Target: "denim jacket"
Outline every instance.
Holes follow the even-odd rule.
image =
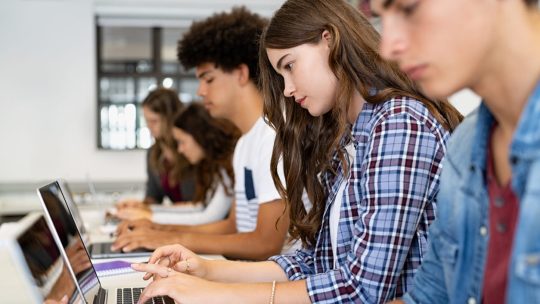
[[[437,218],[430,228],[430,244],[423,262],[416,275],[414,287],[404,298],[405,303],[481,303],[482,290],[489,235],[488,219],[489,199],[485,180],[487,145],[494,117],[483,103],[478,110],[462,123],[451,137],[443,167],[438,202]],[[540,83],[538,83],[523,112],[510,149],[510,161],[512,169],[512,187],[519,200],[520,207],[508,275],[507,303],[540,303]]]

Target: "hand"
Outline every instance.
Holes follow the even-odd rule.
[[[111,248],[114,251],[118,251],[129,252],[139,248],[143,248],[153,250],[161,246],[173,243],[175,242],[172,239],[171,234],[163,231],[160,231],[147,228],[138,228],[140,229],[129,231],[131,230],[127,230],[126,232],[119,235],[116,240],[113,244]]]
[[[121,222],[118,226],[116,232],[117,235],[120,235],[124,233],[129,231],[130,232],[139,229],[143,228],[150,229],[156,229],[158,225],[154,224],[150,220],[146,219],[141,219],[137,220],[126,220]]]
[[[202,278],[206,278],[210,266],[209,261],[200,257],[196,254],[181,245],[177,244],[160,247],[153,252],[147,264],[132,264],[132,268],[138,271],[147,272],[143,278],[146,281],[152,277],[156,278],[169,276],[167,272],[163,275],[163,270],[167,271],[171,269],[177,272],[185,273]]]
[[[51,299],[46,299],[44,302],[44,304],[67,304],[68,302],[68,297],[69,296],[65,295],[59,300]]]
[[[144,206],[144,205],[143,201],[136,199],[126,199],[121,201],[116,204],[116,208],[119,210],[125,208],[136,208]]]
[[[91,266],[90,260],[86,251],[81,241],[80,240],[70,245],[66,249],[66,254],[75,274],[79,274],[84,271],[90,268]]]
[[[117,217],[122,220],[136,220],[143,219],[150,220],[152,217],[152,212],[150,209],[146,208],[121,208],[123,209],[118,209],[116,216]]]
[[[229,292],[226,284],[207,281],[202,279],[181,273],[175,273],[163,279],[150,283],[141,294],[138,303],[144,303],[153,297],[160,296],[169,296],[177,303],[187,304],[192,303],[228,303],[235,302],[225,297]]]

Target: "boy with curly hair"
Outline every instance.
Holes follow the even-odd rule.
[[[198,253],[211,254],[220,254],[230,258],[257,260],[262,260],[281,252],[286,238],[289,223],[288,214],[284,214],[285,205],[274,185],[270,171],[270,163],[275,133],[263,120],[263,98],[257,86],[258,70],[258,39],[268,21],[242,7],[235,8],[230,12],[216,14],[202,21],[195,22],[179,43],[178,48],[178,58],[186,69],[195,68],[199,84],[197,94],[203,98],[203,103],[213,117],[228,119],[239,128],[242,134],[235,149],[233,164],[235,179],[235,202],[228,217],[224,220],[204,225],[191,226],[175,225],[158,225],[140,221],[128,223],[131,229],[128,233],[121,232],[115,247],[131,250],[140,247],[152,249],[168,244],[179,243]]]

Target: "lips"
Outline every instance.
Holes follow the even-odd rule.
[[[421,65],[419,65],[404,67],[402,69],[412,80],[416,80],[421,79],[427,67],[427,65],[423,64]]]
[[[302,97],[304,98],[296,99],[295,98],[295,102],[296,102],[301,105],[303,105],[304,101],[305,103],[306,97]]]

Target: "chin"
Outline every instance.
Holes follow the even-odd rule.
[[[436,99],[445,99],[460,90],[450,86],[445,82],[440,80],[434,82],[424,81],[419,81],[420,86],[424,94],[431,98]]]

